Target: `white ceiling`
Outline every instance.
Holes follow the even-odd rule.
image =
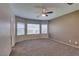
[[[36,16],[40,15],[41,11],[39,7],[38,9],[36,6],[40,6],[43,4],[37,3],[15,3],[11,4],[11,7],[15,15],[18,16],[31,19],[42,20],[50,20],[57,17],[62,16],[62,15],[70,13],[74,11],[79,10],[79,4],[77,3],[75,3],[71,5],[69,5],[65,3],[44,3],[43,5],[49,9],[47,10],[50,10],[54,12],[55,13],[49,14],[49,16],[48,17],[44,17],[42,16],[38,17]]]

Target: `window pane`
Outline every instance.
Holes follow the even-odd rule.
[[[25,31],[23,30],[25,30],[25,26],[24,23],[17,23],[17,35],[24,35]]]
[[[24,28],[24,23],[17,23],[17,28]]]
[[[41,33],[43,34],[47,34],[47,24],[42,24],[41,27]]]
[[[38,24],[27,24],[27,34],[40,34],[40,25]]]

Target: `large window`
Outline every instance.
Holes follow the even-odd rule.
[[[40,34],[40,24],[27,24],[27,34]]]
[[[17,22],[17,35],[25,35],[26,32],[26,35],[31,34],[48,34],[48,25],[46,24],[26,24],[25,26],[25,24],[21,22]]]
[[[47,29],[48,31],[47,27],[47,24],[41,24],[41,34],[47,34]]]
[[[20,22],[17,22],[17,35],[24,35],[25,33],[25,24]]]

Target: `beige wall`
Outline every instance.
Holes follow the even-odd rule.
[[[15,17],[13,13],[14,12],[12,12],[10,25],[11,25],[11,37],[12,41],[11,39],[12,48],[15,44]]]
[[[34,34],[32,35],[24,35],[16,36],[16,42],[18,42],[26,40],[38,39],[43,38],[48,38],[48,34],[35,34],[37,35]],[[16,22],[22,22],[26,24],[30,23],[35,24],[48,24],[48,21],[44,21],[36,20],[32,20],[19,17],[16,17]],[[27,27],[26,30],[27,32]]]
[[[79,46],[79,11],[75,11],[75,12],[62,16],[51,20],[50,22],[49,20],[49,34],[51,38],[56,40],[59,41],[70,44],[71,45]],[[74,44],[77,42],[78,42],[78,44]]]
[[[11,22],[10,24],[12,16],[11,11],[9,4],[2,4],[4,3],[0,4],[0,56],[8,56],[9,55],[11,51],[12,44],[11,41],[12,43],[11,36]]]
[[[18,42],[26,40],[30,40],[41,39],[47,39],[48,37],[48,35],[43,34],[45,35],[41,34],[43,35],[39,34],[36,34],[38,35],[27,35],[17,36],[16,38],[16,42]]]

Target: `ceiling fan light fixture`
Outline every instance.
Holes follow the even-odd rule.
[[[42,16],[47,16],[44,14],[42,14]]]

